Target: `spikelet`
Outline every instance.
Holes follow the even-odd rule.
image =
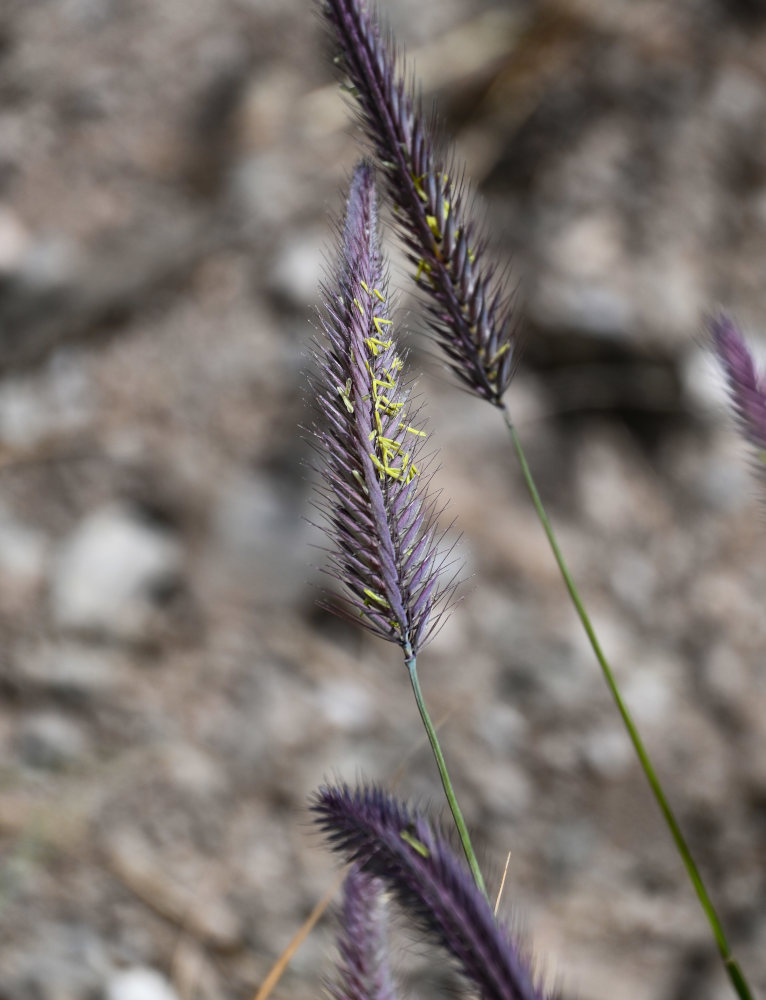
[[[336,979],[327,987],[332,1000],[398,1000],[389,961],[384,899],[380,882],[359,870],[358,866],[352,866],[345,880],[341,916],[341,929],[338,941],[339,957]]]
[[[468,214],[466,192],[452,154],[444,154],[431,126],[426,121],[412,87],[407,85],[392,41],[383,34],[377,15],[360,0],[322,0],[322,9],[338,50],[336,61],[347,77],[358,108],[360,121],[374,152],[392,203],[397,224],[417,281],[427,296],[430,328],[458,379],[482,397],[499,406],[514,372],[514,332],[510,302],[496,279],[494,267],[486,261],[486,238]]]
[[[766,376],[758,374],[751,354],[739,330],[727,316],[719,316],[710,324],[715,349],[726,376],[731,403],[742,434],[755,450],[758,471],[766,477]]]
[[[527,956],[494,916],[488,900],[477,887],[469,871],[442,835],[434,830],[424,816],[414,812],[380,788],[372,786],[354,789],[344,786],[320,788],[312,807],[329,845],[346,860],[356,863],[362,872],[379,879],[405,911],[408,920],[451,955],[466,978],[484,1000],[543,1000],[544,994],[536,984]]]
[[[345,586],[345,612],[382,637],[400,644],[410,656],[431,634],[455,589],[442,578],[450,554],[441,548],[442,535],[437,533],[435,500],[428,492],[420,457],[425,433],[419,426],[403,376],[404,362],[396,350],[388,309],[385,269],[378,246],[377,215],[373,168],[366,162],[356,167],[349,194],[340,254],[332,286],[322,288],[325,304],[319,318],[325,338],[317,345],[317,371],[309,381],[320,412],[312,432],[321,460],[320,503],[332,541],[329,572]]]

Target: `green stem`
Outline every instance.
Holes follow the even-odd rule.
[[[487,893],[485,885],[463,816],[456,798],[435,728],[425,705],[417,674],[416,657],[408,643],[404,646],[405,660],[418,709],[430,743],[439,772],[444,791],[457,829],[466,859],[478,887],[486,897]]]
[[[507,407],[503,404],[501,409],[516,452],[527,488],[572,601],[620,714],[648,782],[674,841],[712,931],[728,976],[741,1000],[754,1000],[747,981],[732,953],[720,920],[706,889],[702,878],[630,713],[623,699],[611,668],[602,649],[592,624],[559,546],[536,486],[519,438]]]

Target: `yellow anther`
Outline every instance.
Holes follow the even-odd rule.
[[[426,175],[425,174],[418,176],[411,174],[411,175],[415,189],[418,195],[423,202],[428,202],[428,197],[423,187],[422,183]]]
[[[411,833],[407,830],[401,830],[400,835],[401,839],[415,850],[420,855],[424,858],[430,858],[430,853],[427,847]]]
[[[388,349],[392,345],[393,341],[390,339],[385,341],[375,337],[365,338],[365,342],[374,357],[376,357],[380,352]]]
[[[387,476],[395,480],[399,480],[405,470],[409,457],[405,454],[405,461],[401,467],[392,466],[387,464],[387,459],[382,462],[374,452],[369,455],[374,465],[378,470],[381,480]]]
[[[380,475],[381,481],[384,477],[384,476],[390,473],[390,470],[385,466],[374,452],[370,452],[370,458],[373,464],[378,471]]]
[[[431,266],[425,260],[421,258],[418,262],[417,270],[415,277],[416,282],[420,280],[421,275],[424,273],[430,275],[431,271]]]
[[[430,230],[437,241],[441,240],[442,234],[438,225],[438,221],[434,215],[426,215],[426,221]]]
[[[358,470],[352,470],[352,475],[358,482],[366,495],[369,492],[361,474],[360,474]]]
[[[381,595],[368,588],[364,588],[364,593],[366,598],[364,603],[368,606],[372,603],[377,604],[387,609],[390,608],[389,602]]]
[[[408,432],[420,437],[425,437],[427,436],[426,432],[419,430],[415,428],[411,425],[405,425],[404,423],[400,423],[398,427],[402,429],[406,432]]]
[[[389,461],[391,455],[401,452],[401,444],[395,440],[384,436],[380,436],[378,441],[384,456],[385,461]]]
[[[405,482],[409,484],[419,473],[419,469],[413,464],[412,464],[407,475]]]
[[[381,328],[384,326],[392,325],[392,320],[380,318],[381,317],[373,317],[373,322],[376,330],[382,337],[384,334],[384,330]],[[389,339],[387,346],[390,346],[391,342]]]
[[[373,293],[381,302],[385,303],[386,300],[379,290],[376,288],[377,289],[373,289]]]
[[[356,297],[352,300],[357,307],[361,315],[364,316],[364,311],[362,306],[357,298]]]
[[[396,389],[395,382],[372,378],[372,392],[373,398],[377,404],[378,399],[380,398],[378,391],[379,387],[386,389]]]
[[[345,386],[336,386],[337,390],[343,401],[349,413],[354,413],[354,406],[351,401],[350,396],[352,385],[352,380],[349,378],[346,382]]]
[[[381,395],[377,397],[376,402],[377,409],[386,415],[391,416],[395,415],[404,405],[402,402],[395,402],[390,400],[385,396]]]
[[[369,294],[371,294],[368,286],[365,281],[361,281],[360,283],[365,292]]]

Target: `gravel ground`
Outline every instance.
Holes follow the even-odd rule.
[[[358,153],[318,20],[302,0],[4,0],[0,23],[0,1000],[250,1000],[278,955],[337,875],[308,822],[307,797],[326,776],[388,780],[407,762],[398,790],[441,811],[439,788],[396,651],[320,611],[307,444],[300,438],[310,315],[343,185]],[[704,344],[704,316],[721,305],[734,310],[762,358],[766,347],[766,11],[760,0],[488,2],[391,0],[384,8],[438,103],[486,203],[499,261],[512,260],[526,351],[509,400],[562,544],[757,996],[766,994],[766,530],[762,497],[723,407],[721,383]],[[422,659],[422,681],[492,887],[512,851],[504,908],[525,929],[550,980],[580,1000],[717,1000],[731,995],[696,904],[568,603],[495,412],[460,392],[416,336],[412,348],[442,465],[437,477],[461,532],[465,598]],[[309,1000],[330,970],[332,923],[325,920],[299,951],[273,997]],[[432,956],[406,945],[401,974],[411,996],[455,988]],[[421,325],[396,256],[402,334]]]

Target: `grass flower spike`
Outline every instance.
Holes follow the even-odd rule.
[[[712,322],[711,327],[715,349],[726,376],[731,401],[743,436],[755,449],[760,472],[766,475],[766,376],[757,372],[752,356],[739,330],[730,319],[724,316],[720,316]]]
[[[338,942],[339,958],[337,977],[329,986],[328,991],[333,1000],[398,1000],[389,961],[384,901],[379,881],[361,872],[357,866],[352,866],[345,880],[341,918],[341,931]]]
[[[324,486],[320,488],[321,503],[332,535],[331,572],[345,586],[346,610],[375,633],[415,653],[433,629],[453,589],[439,578],[447,556],[440,548],[434,499],[427,494],[418,457],[425,434],[416,424],[402,373],[404,365],[392,337],[392,322],[388,314],[385,269],[378,246],[377,211],[372,166],[362,162],[355,171],[349,195],[341,248],[333,287],[324,287],[325,305],[320,319],[325,336],[318,349],[319,373],[310,380],[324,422],[313,431],[323,462]]]
[[[324,485],[319,492],[333,542],[330,571],[346,588],[346,614],[361,621],[373,632],[402,646],[413,692],[466,856],[479,888],[485,886],[451,782],[438,738],[425,704],[417,675],[416,654],[446,611],[455,583],[441,580],[450,554],[442,550],[436,526],[437,508],[422,479],[419,453],[425,433],[419,428],[402,375],[404,364],[395,347],[387,306],[385,269],[378,246],[377,215],[373,168],[364,162],[356,167],[349,194],[334,287],[324,288],[325,306],[321,319],[325,337],[317,352],[319,373],[309,380],[325,422],[314,427],[314,438],[323,459]]]
[[[399,71],[393,46],[384,36],[376,17],[361,0],[324,0],[322,9],[331,28],[339,54],[336,60],[350,81],[364,131],[373,148],[393,205],[398,228],[413,267],[415,279],[428,295],[430,326],[457,377],[480,396],[498,405],[510,381],[514,363],[511,304],[496,281],[493,266],[484,260],[486,238],[466,211],[466,192],[449,152],[445,156],[424,119],[419,102]]]
[[[331,847],[366,874],[380,880],[418,930],[453,956],[463,974],[483,1000],[542,1000],[544,995],[536,985],[527,957],[496,918],[486,897],[477,887],[470,873],[442,835],[432,829],[425,817],[412,811],[387,793],[372,786],[354,790],[345,786],[321,788],[312,807]]]

